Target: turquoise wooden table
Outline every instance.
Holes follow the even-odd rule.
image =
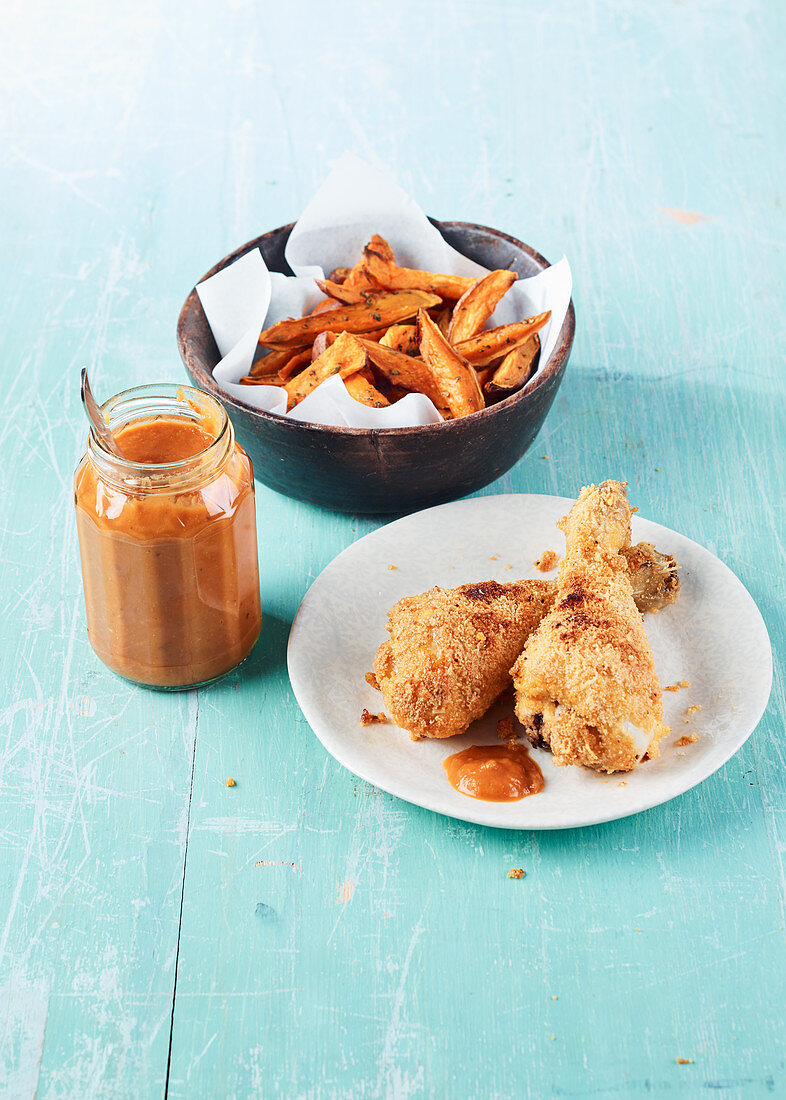
[[[6,1097],[371,1097],[784,1096],[784,613],[786,162],[783,138],[786,7],[766,0],[555,3],[355,4],[46,3],[34,0],[6,11],[0,53],[2,439],[0,837],[0,1095]],[[264,636],[243,672],[199,692],[166,696],[130,687],[100,665],[86,639],[70,480],[86,434],[78,399],[78,368],[86,362],[100,395],[152,380],[184,380],[175,345],[176,313],[196,278],[234,246],[297,215],[335,157],[347,148],[387,164],[430,214],[495,225],[573,264],[578,335],[564,385],[533,451],[488,491],[571,494],[604,475],[627,479],[640,512],[705,544],[739,575],[761,607],[776,651],[776,681],[767,714],[745,748],[710,780],[673,802],[619,823],[551,834],[494,831],[442,818],[383,795],[338,766],[312,735],[290,692],[284,663],[288,627],[306,587],[334,555],[379,522],[321,512],[257,488]]]

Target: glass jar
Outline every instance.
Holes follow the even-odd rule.
[[[247,656],[259,636],[261,621],[252,463],[235,440],[232,425],[222,405],[210,395],[186,386],[158,384],[129,389],[107,400],[102,409],[124,458],[113,455],[92,431],[75,475],[75,503],[89,637],[93,650],[109,668],[135,683],[165,689],[195,687],[223,676]]]

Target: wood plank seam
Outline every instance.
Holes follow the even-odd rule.
[[[165,1083],[164,1088],[164,1100],[168,1097],[169,1091],[176,999],[177,984],[183,912],[191,817],[197,745],[199,726],[199,695],[197,692],[192,751],[192,757],[186,820],[185,840],[181,881],[181,894],[179,908],[175,959],[174,967],[172,997]]]

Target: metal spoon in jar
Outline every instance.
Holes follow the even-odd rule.
[[[81,371],[81,398],[90,424],[106,448],[116,457],[125,458],[116,441],[100,407],[93,396],[89,383],[87,373],[87,368],[83,367]]]

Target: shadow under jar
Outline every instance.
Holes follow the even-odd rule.
[[[249,654],[259,635],[261,624],[253,475],[250,459],[235,440],[233,428],[222,405],[212,396],[185,386],[158,384],[127,390],[108,400],[102,408],[123,457],[114,456],[92,432],[75,475],[75,500],[89,639],[95,652],[108,667],[130,681],[157,688],[178,689],[199,686],[225,675]]]

